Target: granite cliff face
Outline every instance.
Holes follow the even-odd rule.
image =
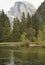
[[[30,16],[31,16],[35,13],[35,9],[33,5],[28,3],[29,2],[16,2],[14,6],[12,7],[11,8],[9,12],[10,14],[11,15],[15,17],[21,18],[19,17],[21,17],[23,12],[24,12],[26,16],[29,11]]]
[[[17,2],[16,2],[13,7],[10,8],[10,10],[7,15],[9,17],[11,26],[14,25],[12,23],[14,22],[12,22],[14,17],[15,18],[18,17],[16,18],[21,19],[23,11],[24,12],[26,17],[28,12],[29,12],[30,16],[34,15],[36,10],[34,6],[33,5],[29,3],[24,1],[25,2],[19,2],[21,1]]]

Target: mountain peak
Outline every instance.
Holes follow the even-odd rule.
[[[19,2],[15,2],[14,6],[10,8],[10,12],[9,10],[10,15],[11,15],[18,18],[22,16],[22,11],[23,13],[24,11],[25,15],[29,12],[30,16],[32,16],[35,12],[36,11],[35,7],[31,4],[25,1],[26,2],[17,1]]]
[[[15,2],[14,6],[10,8],[10,11],[8,12],[8,16],[10,20],[17,17],[19,20],[21,19],[23,11],[25,14],[26,17],[28,12],[29,12],[30,16],[34,15],[36,10],[34,6],[31,4],[25,1],[21,2],[22,1],[19,1]],[[12,24],[12,23],[11,22],[11,24]]]

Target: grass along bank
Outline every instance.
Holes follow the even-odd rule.
[[[28,46],[26,47],[35,46],[37,47],[38,46],[45,47],[45,42],[0,42],[0,46],[19,46],[23,47]]]

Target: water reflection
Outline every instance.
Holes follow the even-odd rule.
[[[5,49],[0,47],[0,65],[5,65],[10,62],[9,59],[10,54],[8,50]]]
[[[45,65],[45,49],[41,48],[34,48],[30,47],[32,48],[20,48],[20,50],[16,50],[15,48],[15,50],[11,49],[9,50],[8,48],[4,49],[5,48],[0,48],[0,65]]]
[[[11,51],[10,56],[10,60],[9,64],[6,65],[14,65],[14,61],[13,50],[9,50]]]

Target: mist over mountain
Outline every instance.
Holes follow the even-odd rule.
[[[24,2],[19,1],[15,3],[13,7],[11,7],[9,13],[8,11],[7,15],[9,18],[11,26],[14,24],[12,24],[13,22],[12,23],[13,19],[17,17],[19,19],[21,19],[23,11],[24,12],[26,17],[28,12],[29,12],[30,16],[34,15],[36,11],[35,7],[31,4],[27,2],[24,1]]]

